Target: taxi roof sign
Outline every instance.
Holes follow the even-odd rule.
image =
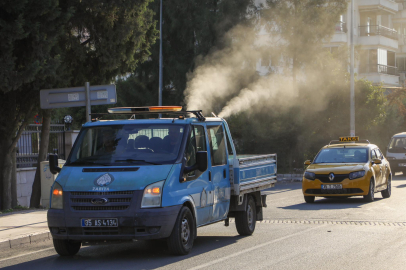
[[[339,137],[339,141],[342,142],[352,142],[359,141],[359,137],[358,136],[355,136],[351,137]]]

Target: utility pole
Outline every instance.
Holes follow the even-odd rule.
[[[162,106],[162,95],[163,79],[162,68],[163,63],[162,58],[163,58],[162,51],[162,30],[162,1],[164,0],[160,0],[160,44],[159,63],[159,106]],[[163,117],[161,116],[163,115],[159,114],[159,118]]]
[[[351,0],[351,23],[350,28],[351,26],[350,37],[350,54],[351,52],[350,61],[350,136],[355,136],[355,106],[354,75],[354,0]]]

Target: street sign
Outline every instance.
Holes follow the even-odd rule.
[[[86,87],[85,86],[81,87],[66,88],[52,89],[46,89],[40,91],[40,104],[42,109],[48,109],[69,107],[73,107],[86,106]],[[104,85],[90,86],[90,105],[94,105],[117,104],[116,87],[113,83],[112,85]]]

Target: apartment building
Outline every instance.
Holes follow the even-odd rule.
[[[354,0],[354,42],[358,53],[354,71],[358,74],[358,78],[364,78],[376,84],[382,84],[386,88],[404,86],[405,84],[406,62],[406,1],[401,0]],[[332,50],[341,46],[349,46],[350,42],[351,3],[349,0],[347,13],[340,16],[335,28],[335,33],[330,41],[323,45]]]

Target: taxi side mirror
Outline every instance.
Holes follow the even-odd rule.
[[[311,164],[311,161],[310,160],[306,160],[304,163],[304,165],[308,165],[307,166]]]
[[[380,164],[383,162],[379,159],[374,159],[373,162],[375,164]]]

